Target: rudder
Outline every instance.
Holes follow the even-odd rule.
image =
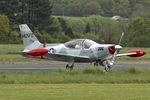
[[[23,24],[19,25],[20,30],[22,39],[23,41],[24,46],[24,50],[29,50],[40,47],[41,45],[41,43],[39,41],[30,29],[27,24]]]

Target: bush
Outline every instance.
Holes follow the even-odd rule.
[[[9,37],[10,39],[9,35],[11,28],[10,30],[9,18],[8,20],[7,16],[3,15],[0,15],[0,43],[4,43],[8,42]]]
[[[135,67],[132,67],[128,69],[128,72],[132,74],[133,74],[137,73],[137,69],[136,71]]]

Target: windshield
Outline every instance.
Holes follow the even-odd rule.
[[[93,45],[97,44],[97,43],[91,40],[87,40],[89,39],[85,40],[83,44],[84,48],[89,48]]]
[[[79,39],[75,40],[73,40],[66,43],[65,44],[66,47],[70,48],[74,48],[78,49],[82,48],[83,42],[85,40]]]

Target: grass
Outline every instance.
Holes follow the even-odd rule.
[[[23,44],[0,44],[0,62],[7,62],[22,61],[31,61],[31,59],[29,58],[21,57],[23,56],[19,55],[8,54],[8,52],[12,52],[23,51]]]
[[[36,59],[31,59],[23,57],[19,55],[11,55],[7,53],[9,52],[22,51],[23,49],[23,44],[3,44],[5,45],[1,44],[0,45],[0,61],[3,62],[7,62],[22,61],[32,61]],[[121,60],[149,60],[150,58],[150,49],[148,48],[138,48],[141,49],[146,50],[147,51],[147,55],[146,55],[142,57],[135,58],[127,57],[121,57],[116,59]],[[132,49],[138,49],[136,48],[124,48],[120,51],[122,52],[125,52]]]
[[[108,73],[103,72],[103,70],[97,68],[95,69],[84,69],[83,71],[77,70],[70,71],[66,70],[59,70],[51,72],[47,71],[43,72],[0,72],[0,100],[149,100],[150,98],[149,94],[150,92],[150,69],[137,69],[133,67],[126,71],[117,71],[113,70]],[[7,53],[11,51],[22,51],[23,49],[23,44],[19,45],[9,44],[7,45],[0,45],[0,60],[1,62],[5,62],[10,61],[8,62],[21,61],[33,61],[33,58],[32,60],[27,58],[25,58],[19,55],[8,55]],[[129,60],[133,59],[138,60],[149,60],[150,58],[150,50],[147,48],[141,48],[147,51],[147,55],[143,57],[139,58],[122,57],[118,60]],[[130,49],[136,49],[134,48],[125,48],[120,52],[124,52]]]
[[[140,69],[130,68],[129,70],[125,71],[111,71],[108,73],[103,72],[103,70],[96,68],[98,69],[86,69],[82,71],[78,70],[69,71],[67,70],[61,70],[55,71],[49,72],[51,71],[35,72],[0,72],[0,84],[38,84],[36,83],[43,84],[62,84],[83,83],[95,83],[99,84],[110,83],[116,84],[133,83],[142,83],[142,84],[146,83],[150,83],[150,77],[149,72],[150,74],[150,69]]]
[[[149,100],[150,98],[150,94],[149,96],[150,90],[150,84],[1,84],[0,87],[0,100]]]

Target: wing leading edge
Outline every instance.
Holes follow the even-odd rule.
[[[62,54],[54,53],[50,53],[45,56],[47,56],[54,59],[64,61],[68,61],[73,60],[75,62],[91,62],[92,61],[90,57],[86,56],[78,56],[72,55]]]

